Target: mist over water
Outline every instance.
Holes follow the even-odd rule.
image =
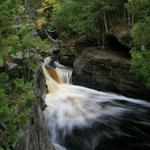
[[[72,70],[61,65],[57,62],[52,62],[51,58],[46,58],[43,67],[43,71],[46,79],[46,83],[48,88],[48,92],[44,100],[46,105],[44,112],[45,118],[49,131],[53,143],[54,143],[56,150],[71,149],[76,149],[73,143],[73,147],[69,142],[69,138],[73,140],[76,139],[76,141],[70,141],[77,144],[78,149],[92,150],[96,149],[99,144],[99,142],[104,140],[104,138],[109,139],[113,139],[115,136],[120,137],[124,135],[127,137],[134,136],[130,134],[128,129],[120,127],[120,123],[124,123],[133,124],[143,125],[149,128],[150,124],[149,113],[150,103],[142,100],[134,99],[125,97],[120,95],[98,91],[80,86],[76,86],[71,84],[71,78]],[[82,134],[82,129],[88,129],[86,133],[91,133],[86,136],[82,137],[83,135],[79,133],[77,135],[73,132],[79,130]],[[136,132],[142,132],[144,136],[147,136],[141,129],[136,127],[133,131]],[[78,141],[83,141],[83,145],[78,146]],[[132,115],[131,119],[128,117]],[[66,146],[68,142],[69,146]],[[122,130],[126,129],[126,131]]]

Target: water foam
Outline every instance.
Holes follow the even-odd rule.
[[[44,73],[46,77],[47,82],[47,86],[50,87],[44,101],[45,101],[46,107],[44,111],[45,118],[54,144],[57,150],[66,149],[61,144],[60,139],[64,139],[66,135],[72,134],[73,129],[76,128],[80,129],[83,128],[90,128],[96,122],[102,123],[108,126],[113,126],[119,134],[119,128],[114,124],[117,124],[117,119],[122,117],[126,114],[134,111],[137,106],[142,112],[145,108],[149,109],[150,105],[149,103],[141,100],[129,98],[120,95],[98,91],[80,86],[71,85],[70,83],[71,75],[72,71],[67,69],[58,63],[56,63],[56,67],[54,69],[59,78],[59,82],[54,80],[45,67],[45,66],[51,60],[47,59],[43,66]],[[108,116],[109,117],[113,118],[114,122],[107,121]],[[52,88],[52,93],[51,91]]]

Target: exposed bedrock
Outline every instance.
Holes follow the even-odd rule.
[[[21,131],[19,131],[18,135],[18,139],[15,145],[15,150],[56,150],[51,142],[50,136],[49,136],[43,113],[42,109],[44,108],[44,104],[42,98],[44,95],[46,91],[45,80],[42,73],[39,71],[34,78],[35,80],[34,86],[34,90],[36,95],[36,101],[35,99],[32,105],[32,112],[28,122],[25,128]]]
[[[93,54],[88,56],[88,52],[83,52],[75,61],[74,65],[73,82],[76,84],[82,85],[94,88],[94,89],[112,92],[114,92],[128,96],[133,97],[146,99],[150,99],[150,90],[146,88],[145,87],[142,83],[142,81],[133,74],[130,70],[130,62],[127,61],[120,57],[118,60],[117,58],[108,57],[108,54],[107,57],[106,57],[102,55],[98,58],[98,54],[94,56]],[[98,53],[102,53],[104,52],[100,52]],[[114,62],[114,58],[115,58],[115,61]]]

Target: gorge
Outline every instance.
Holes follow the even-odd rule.
[[[47,0],[1,0],[0,3],[0,136],[0,150],[150,150],[150,56],[150,0]]]
[[[143,100],[134,99],[111,93],[93,90],[85,87],[72,85],[70,82],[71,78],[72,70],[54,61],[53,58],[46,58],[43,67],[43,71],[46,79],[46,83],[48,88],[48,92],[44,100],[46,105],[44,112],[45,117],[50,136],[54,145],[57,150],[66,150],[64,149],[73,150],[79,149],[88,150],[99,150],[97,149],[109,150],[107,149],[114,150],[121,149],[128,150],[135,149],[140,150],[149,149],[149,125],[150,121],[149,117],[150,113],[150,103]]]

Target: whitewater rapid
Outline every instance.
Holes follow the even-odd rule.
[[[67,148],[63,145],[63,141],[67,135],[71,135],[74,129],[92,128],[94,123],[103,124],[104,126],[112,128],[116,134],[124,134],[122,130],[119,127],[119,121],[127,114],[132,114],[139,115],[135,112],[137,108],[139,113],[146,112],[150,107],[150,103],[142,100],[134,99],[112,93],[103,92],[83,87],[70,84],[71,82],[71,78],[72,70],[65,67],[57,62],[53,62],[53,66],[48,66],[48,64],[52,60],[48,57],[43,64],[43,69],[46,79],[46,83],[49,91],[46,95],[45,99],[44,99],[46,106],[44,113],[45,118],[49,131],[53,143],[54,143],[56,150],[62,150]],[[139,119],[139,123],[150,124],[150,123],[148,118],[144,118],[140,120]],[[112,134],[108,132],[104,133],[111,138]],[[112,119],[106,119],[110,117]]]

